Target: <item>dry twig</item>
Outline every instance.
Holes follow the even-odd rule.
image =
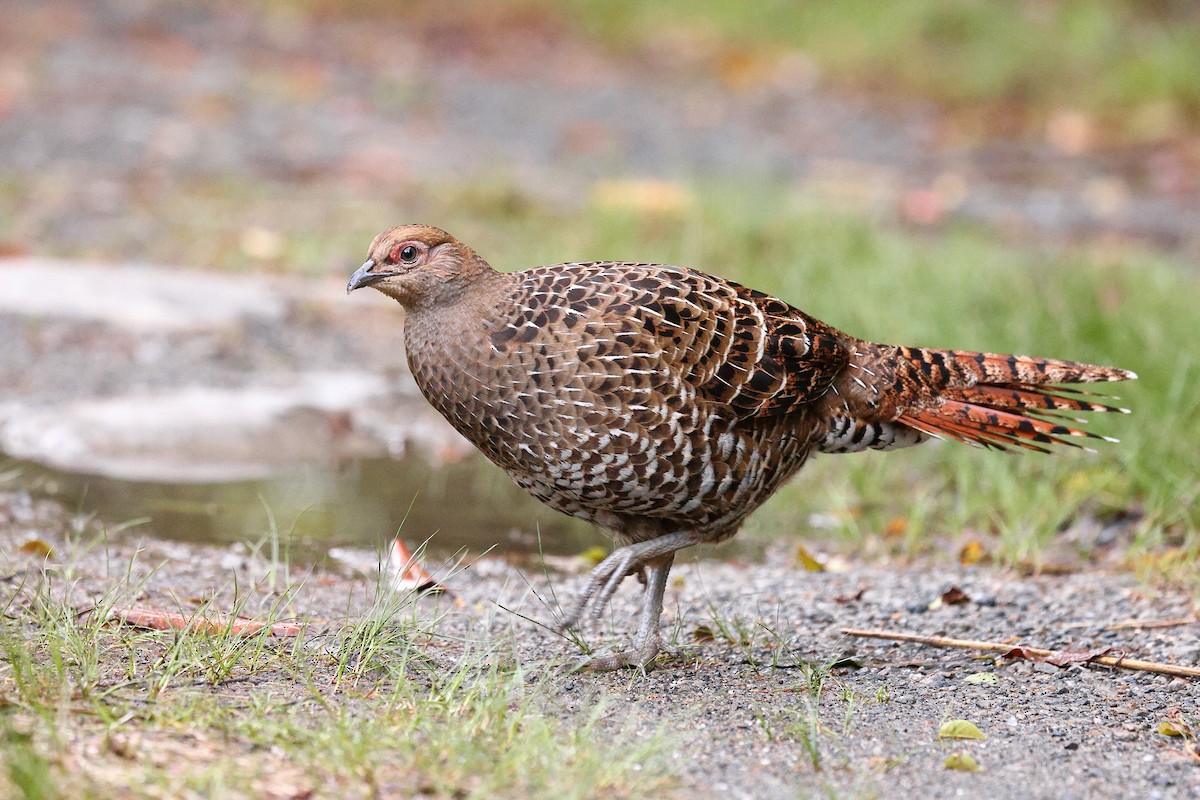
[[[912,642],[934,646],[986,651],[1007,654],[1017,650],[1024,657],[1033,656],[1039,659],[1055,658],[1069,655],[1064,652],[1023,646],[1017,644],[976,640],[969,640],[886,631],[843,628],[840,632],[850,636]],[[1132,659],[1121,656],[1094,655],[1087,658],[1086,662],[1127,669],[1183,677],[1200,678],[1200,667],[1193,667]]]
[[[1144,630],[1183,626],[1200,622],[1200,617],[1192,616],[1188,617],[1159,619],[1140,619],[1134,618],[1104,623],[1092,621],[1085,621],[1068,623],[1061,627],[1066,630],[1089,629],[1095,630],[1114,631],[1133,629]]]

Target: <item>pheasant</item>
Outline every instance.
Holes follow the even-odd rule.
[[[1127,370],[1043,358],[878,344],[854,338],[765,293],[693,269],[667,265],[609,262],[567,263],[502,274],[446,231],[421,224],[389,228],[375,238],[346,292],[368,285],[403,304],[407,361],[424,396],[455,428],[529,493],[558,511],[589,521],[611,534],[615,549],[592,572],[561,627],[574,629],[588,609],[598,618],[625,577],[638,573],[646,584],[633,650],[597,655],[585,665],[596,670],[649,665],[659,652],[659,622],[667,579],[676,551],[700,543],[720,542],[734,535],[743,521],[814,454],[898,449],[936,436],[994,449],[1048,450],[1049,446],[1102,437],[1070,426],[1064,416],[1082,411],[1122,411],[1062,385],[1135,379]]]

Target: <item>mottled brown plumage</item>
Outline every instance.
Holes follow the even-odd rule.
[[[857,340],[769,295],[688,268],[634,263],[570,263],[499,274],[467,246],[435,227],[412,225],[390,229],[377,237],[347,290],[370,285],[404,305],[408,362],[421,391],[448,421],[527,491],[557,510],[591,521],[611,533],[617,548],[595,571],[565,625],[573,626],[588,606],[598,615],[625,576],[645,570],[646,596],[634,650],[593,659],[594,668],[645,665],[657,654],[662,595],[675,551],[695,543],[723,541],[815,452],[836,453],[912,446],[933,435],[998,449],[1038,449],[1092,435],[1062,423],[1062,413],[1115,410],[1061,385],[1135,378],[1125,370],[1019,356],[898,347]]]

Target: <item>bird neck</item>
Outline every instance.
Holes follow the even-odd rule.
[[[481,337],[493,322],[502,299],[511,293],[516,279],[512,273],[499,273],[484,263],[481,270],[439,284],[436,291],[412,298],[406,303],[406,333],[409,337],[430,342],[459,343]]]

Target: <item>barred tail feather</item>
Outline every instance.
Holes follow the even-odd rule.
[[[1006,385],[1016,383],[1034,385],[1106,382],[1136,379],[1136,374],[1126,370],[1076,362],[1016,355],[958,351],[930,351],[940,353],[962,367],[977,373],[978,383],[985,384]],[[972,364],[978,369],[971,370]]]
[[[1085,399],[1097,395],[1062,384],[1102,382],[1135,379],[1137,375],[1128,371],[1073,362],[1008,355],[951,351],[905,349],[905,353],[932,384],[927,401],[904,411],[897,421],[924,433],[990,448],[1005,450],[1016,447],[1047,453],[1052,445],[1084,446],[1074,439],[1116,440],[1073,427],[1063,422],[1083,423],[1087,420],[1069,416],[1073,412],[1108,412],[1129,413],[1127,409]]]

